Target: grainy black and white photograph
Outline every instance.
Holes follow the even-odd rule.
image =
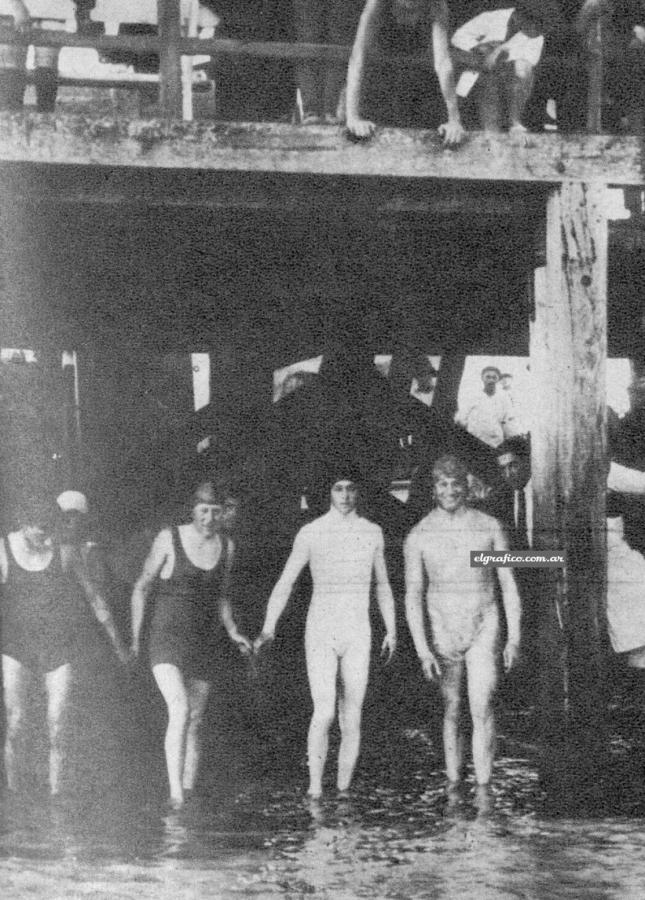
[[[325,900],[621,900],[645,895],[645,3],[639,0],[246,0],[0,0],[0,891],[4,900],[211,900],[318,897]]]

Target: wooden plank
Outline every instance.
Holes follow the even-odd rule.
[[[604,77],[603,42],[603,22],[599,19],[590,30],[588,37],[589,51],[587,62],[588,85],[587,100],[587,131],[591,133],[600,133],[602,128],[603,85]]]
[[[604,189],[600,186],[567,183],[552,193],[547,205],[547,267],[536,287],[535,316],[530,345],[535,411],[532,433],[532,462],[536,546],[550,551],[565,550],[568,558],[566,570],[546,570],[540,594],[544,612],[543,657],[545,722],[552,749],[581,753],[574,764],[570,758],[564,770],[589,774],[590,760],[599,760],[597,744],[602,738],[604,709],[601,659],[606,571],[605,504],[607,462],[606,441],[606,366],[607,224],[604,214]]]
[[[180,0],[158,0],[159,45],[160,49],[159,82],[160,106],[162,115],[168,119],[181,119],[183,106],[182,101],[182,76],[180,42],[181,36]]]
[[[0,162],[5,161],[184,170],[265,172],[368,177],[451,179],[457,181],[556,183],[563,181],[633,185],[643,184],[641,139],[633,136],[530,134],[525,147],[509,136],[471,133],[461,148],[446,151],[435,131],[379,128],[372,142],[352,143],[341,128],[330,126],[296,126],[278,123],[191,123],[97,118],[27,113],[0,113]]]

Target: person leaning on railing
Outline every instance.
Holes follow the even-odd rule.
[[[28,29],[30,21],[29,11],[22,0],[0,0],[0,25],[15,29],[16,37],[14,42],[7,44],[0,44],[0,109],[7,110],[21,110],[23,103],[23,98],[26,85],[26,64],[28,45],[25,41],[20,40],[20,33]]]

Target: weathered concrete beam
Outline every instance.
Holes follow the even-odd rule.
[[[508,135],[493,136],[473,132],[461,148],[447,151],[434,131],[380,128],[370,143],[352,143],[340,128],[328,126],[304,127],[273,123],[268,124],[140,121],[69,116],[52,116],[33,113],[9,114],[0,114],[0,161],[166,169],[261,172],[438,179],[461,181],[557,183],[564,181],[624,185],[644,184],[641,160],[641,141],[635,137],[531,134],[523,146]]]

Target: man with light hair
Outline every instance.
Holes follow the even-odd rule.
[[[521,605],[513,573],[510,568],[470,567],[470,550],[507,552],[509,545],[500,523],[495,519],[466,505],[468,486],[466,467],[456,456],[446,455],[437,460],[433,468],[435,508],[411,531],[405,542],[406,617],[426,679],[439,681],[444,703],[443,740],[448,781],[454,785],[461,780],[463,772],[463,735],[461,731],[461,705],[462,685],[465,675],[473,727],[472,750],[476,781],[480,786],[490,782],[495,746],[495,726],[493,700],[497,684],[501,633],[497,594],[497,579],[501,588],[507,627],[507,641],[502,654],[505,672],[512,668],[519,657]],[[428,581],[426,604],[432,634],[432,650],[426,637],[423,597],[424,580]]]

